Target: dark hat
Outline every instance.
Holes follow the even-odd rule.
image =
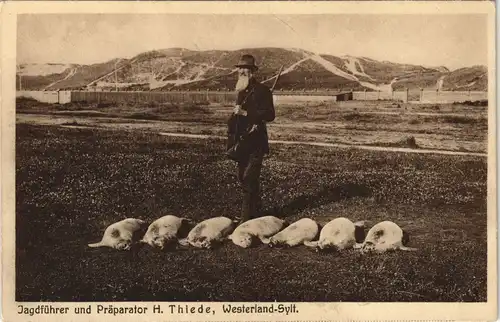
[[[255,58],[251,55],[247,54],[243,54],[245,55],[242,55],[239,62],[234,66],[236,67],[249,68],[254,70],[258,70],[258,68],[255,64]]]

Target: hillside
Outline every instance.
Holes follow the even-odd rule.
[[[93,65],[27,64],[18,66],[17,85],[19,90],[19,75],[24,90],[89,89],[110,90],[116,87],[122,90],[153,90],[157,91],[178,90],[231,90],[237,78],[234,67],[243,53],[250,53],[255,56],[259,67],[258,78],[262,81],[271,84],[280,66],[284,65],[284,70],[276,89],[281,90],[319,90],[323,89],[338,90],[342,89],[387,91],[420,88],[450,90],[487,90],[487,69],[483,66],[474,66],[451,71],[442,66],[434,67],[379,61],[364,57],[323,55],[299,49],[271,48],[249,48],[233,51],[214,50],[206,51],[196,51],[180,48],[169,48],[142,53],[130,59],[114,59],[110,61]]]
[[[444,90],[466,90],[477,91],[486,90],[488,86],[487,72],[487,68],[484,66],[475,66],[468,68],[462,68],[454,71],[450,73],[444,78],[442,88]]]

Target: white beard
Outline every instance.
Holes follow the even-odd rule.
[[[249,77],[247,76],[239,76],[238,80],[235,86],[235,90],[238,92],[242,91],[242,90],[246,89],[249,83]]]

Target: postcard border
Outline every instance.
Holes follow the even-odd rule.
[[[489,79],[488,146],[488,303],[297,303],[299,310],[298,315],[287,316],[227,315],[222,314],[208,315],[167,315],[165,320],[194,321],[291,321],[313,321],[309,318],[314,315],[314,320],[361,320],[366,321],[395,320],[492,320],[497,318],[497,245],[496,134],[496,68],[495,7],[493,2],[416,2],[401,1],[383,2],[278,2],[172,2],[168,3],[150,2],[103,2],[99,1],[63,2],[29,1],[31,2],[3,2],[1,22],[1,58],[2,82],[1,86],[2,122],[1,134],[2,150],[1,178],[2,186],[2,267],[4,320],[28,321],[34,317],[16,315],[17,307],[15,301],[15,268],[15,230],[15,96],[16,18],[17,14],[66,13],[167,13],[230,14],[234,13],[275,14],[324,14],[328,13],[345,14],[369,13],[374,14],[458,14],[483,13],[488,15],[488,38],[489,50],[488,75]],[[133,321],[163,318],[156,314],[118,316],[98,315],[72,315],[64,316],[75,321],[98,321],[104,319],[118,319],[126,321]],[[167,302],[106,302],[101,304],[117,307],[131,306],[135,304],[149,307],[151,312],[153,306],[158,304],[167,305]],[[75,307],[98,303],[45,303],[32,303],[32,305],[51,304],[55,307]],[[221,302],[199,302],[195,304],[209,305],[221,313]],[[51,321],[55,317],[48,315],[36,316],[37,321]]]

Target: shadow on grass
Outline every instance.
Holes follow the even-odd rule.
[[[322,205],[355,197],[369,197],[373,194],[368,186],[357,184],[349,183],[338,186],[328,186],[320,190],[318,193],[310,195],[302,195],[285,205],[272,207],[265,209],[265,213],[268,215],[272,215],[278,217],[291,216],[299,213],[304,210],[321,206]]]

